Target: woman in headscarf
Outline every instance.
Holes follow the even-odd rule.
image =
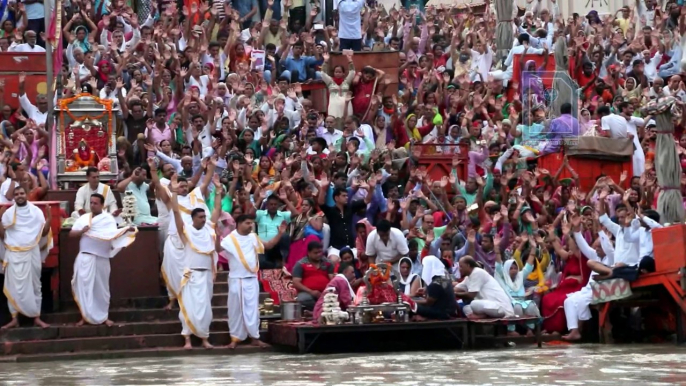
[[[552,231],[549,235],[557,256],[564,265],[558,286],[553,290],[544,295],[541,302],[541,313],[544,318],[543,327],[544,331],[550,333],[562,333],[566,328],[566,321],[564,309],[564,302],[568,295],[578,291],[586,285],[590,277],[591,272],[587,264],[589,259],[581,253],[571,233],[564,235],[565,246],[564,248],[559,240]]]
[[[268,156],[264,155],[260,157],[259,162],[254,168],[253,171],[252,176],[256,181],[260,181],[259,176],[261,172],[265,172],[272,180],[276,173],[273,167],[272,160]]]
[[[260,157],[261,151],[259,141],[254,139],[255,135],[253,130],[247,126],[239,136],[238,146],[245,154],[247,151],[247,149],[251,149],[253,153],[253,159]]]
[[[237,42],[230,48],[229,57],[230,61],[229,66],[230,72],[234,73],[238,72],[239,65],[240,63],[249,64],[250,62],[250,55],[246,52],[245,45],[241,42]]]
[[[103,89],[108,82],[108,76],[112,73],[113,67],[111,63],[107,60],[100,60],[97,64],[97,78],[98,88]]]
[[[500,254],[496,254],[495,277],[496,280],[511,299],[516,316],[520,317],[523,316],[540,317],[540,313],[534,301],[525,299],[525,288],[524,281],[527,276],[533,272],[536,253],[536,244],[533,243],[533,237],[530,237],[528,259],[524,269],[520,271],[516,260],[510,259],[503,263]],[[515,331],[515,326],[512,325],[508,327],[508,335],[519,336]],[[534,324],[532,323],[526,325],[529,329],[527,336],[533,335]]]
[[[369,262],[368,257],[365,252],[367,241],[367,237],[372,231],[377,229],[365,218],[358,221],[356,225],[356,232],[357,236],[356,238],[355,245],[357,250],[357,254],[360,264],[359,268],[361,272],[365,273],[369,267]]]
[[[323,219],[322,215],[314,212],[314,202],[310,199],[303,199],[301,214],[292,219],[287,229],[291,241],[287,260],[283,267],[290,273],[297,262],[307,255],[307,245],[312,241],[322,242],[323,236],[322,230],[323,224]]]
[[[355,302],[356,296],[350,284],[355,278],[354,271],[354,267],[348,263],[341,263],[337,271],[337,275],[329,282],[314,306],[313,318],[316,323],[323,323],[324,321],[320,320],[323,309],[324,296],[326,293],[333,292],[338,295],[339,306],[343,312],[344,311]]]
[[[619,89],[619,93],[627,102],[630,98],[635,97],[640,99],[642,95],[642,85],[637,85],[637,81],[634,77],[630,77],[626,79],[623,89],[620,85]]]
[[[381,112],[381,110],[379,110],[373,120],[372,126],[374,135],[374,141],[377,148],[381,149],[385,147],[390,141],[394,140],[392,131],[387,124],[384,116]]]
[[[444,320],[457,315],[457,306],[451,280],[447,271],[447,264],[436,257],[436,256],[430,255],[423,259],[422,279],[427,286],[424,292],[425,298],[416,301],[417,306],[415,320],[433,319]]]
[[[81,48],[84,54],[91,52],[91,46],[88,39],[89,33],[88,27],[81,25],[75,28],[74,33],[76,35],[76,39],[70,44],[74,44],[74,48]]]
[[[411,260],[407,257],[402,257],[399,262],[399,271],[400,275],[399,280],[399,290],[406,295],[410,297],[416,297],[421,287],[421,278],[415,273],[411,273],[413,265]]]
[[[522,95],[527,96],[530,94],[536,98],[532,103],[532,105],[543,104],[547,104],[544,93],[544,86],[540,74],[544,72],[546,68],[549,56],[546,51],[544,54],[544,61],[543,65],[536,69],[536,62],[533,60],[529,60],[522,66],[521,89]],[[522,61],[524,61],[525,55],[521,55]],[[522,99],[528,101],[528,96]]]

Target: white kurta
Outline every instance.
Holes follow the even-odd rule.
[[[229,329],[232,341],[237,342],[242,341],[249,337],[255,339],[259,339],[259,283],[257,277],[257,273],[259,269],[259,254],[264,252],[264,246],[254,232],[244,237],[235,230],[222,240],[221,245],[228,255],[229,273],[228,317]]]
[[[128,228],[118,229],[114,218],[111,214],[104,212],[94,217],[90,212],[82,216],[74,223],[72,230],[82,230],[86,226],[90,227],[89,231],[82,235],[80,242],[80,251],[74,263],[74,275],[72,281],[72,292],[84,320],[90,324],[102,324],[107,320],[110,300],[109,282],[110,270],[110,258],[114,257],[121,249],[133,243],[137,232],[128,232]]]
[[[102,195],[105,199],[104,210],[112,213],[118,209],[115,197],[110,187],[106,184],[100,183],[96,189],[92,190],[88,184],[81,186],[77,191],[77,192],[74,204],[74,212],[72,213],[72,217],[79,217],[78,211],[82,209],[87,213],[91,213],[90,206],[90,199],[91,195],[97,193]]]
[[[592,283],[594,282],[593,273],[591,273],[588,283],[579,291],[568,294],[564,302],[564,307],[567,326],[569,330],[578,328],[578,322],[592,319],[589,306],[593,298]],[[591,248],[580,233],[574,232],[574,238],[582,253],[591,261],[599,261],[608,266],[613,266],[614,252],[612,248],[611,242],[604,232],[600,232],[601,244],[606,255],[601,261],[596,251]]]
[[[184,229],[185,240],[185,251],[187,255],[187,267],[182,278],[178,300],[180,309],[179,318],[182,324],[182,335],[187,336],[192,334],[204,339],[209,336],[209,331],[213,316],[211,301],[213,293],[213,275],[215,271],[217,256],[215,249],[215,238],[214,225],[209,222],[200,230],[191,227]]]
[[[162,275],[165,282],[168,293],[170,299],[176,299],[180,291],[180,287],[184,272],[187,267],[185,247],[179,237],[173,212],[169,212],[169,220],[167,232],[168,236],[164,246],[162,266]],[[178,196],[177,198],[183,222],[186,227],[192,227],[192,222],[191,213],[193,209],[201,208],[210,213],[203,199],[199,188],[195,188],[192,192],[185,196]]]
[[[30,203],[22,207],[14,205],[5,212],[2,218],[2,223],[6,231],[4,241],[5,250],[3,265],[5,269],[4,293],[8,300],[8,307],[13,317],[20,313],[28,317],[40,317],[42,299],[41,290],[41,266],[52,246],[52,233],[50,232],[44,237],[42,236],[44,227],[49,226],[46,221],[41,209]]]

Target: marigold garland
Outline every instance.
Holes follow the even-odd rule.
[[[58,103],[60,110],[61,135],[62,145],[62,150],[66,152],[66,144],[65,119],[64,114],[66,113],[73,122],[78,121],[85,120],[86,118],[96,120],[102,118],[107,115],[109,121],[107,127],[107,141],[108,151],[112,143],[113,121],[112,117],[113,101],[108,99],[102,99],[88,93],[81,93],[72,97],[60,99]],[[87,97],[91,98],[104,107],[103,113],[96,116],[74,116],[69,109],[69,105],[75,101],[83,97]]]

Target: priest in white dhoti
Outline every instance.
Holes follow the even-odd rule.
[[[80,244],[79,253],[75,261],[72,283],[72,291],[82,316],[82,320],[78,322],[77,327],[86,323],[97,325],[104,323],[108,326],[114,325],[108,318],[110,299],[109,281],[110,277],[110,259],[116,255],[122,249],[132,244],[137,233],[137,229],[133,227],[118,228],[114,217],[103,210],[105,199],[101,194],[93,194],[90,199],[90,212],[79,217],[73,225],[69,235],[73,237],[80,237]]]
[[[191,224],[187,224],[183,221],[179,206],[177,202],[179,186],[178,178],[175,174],[172,178],[170,187],[172,194],[171,203],[176,227],[180,240],[184,246],[184,251],[186,255],[186,265],[178,294],[178,301],[180,309],[179,316],[182,326],[182,334],[185,340],[184,349],[192,349],[191,340],[191,334],[201,338],[203,347],[210,349],[214,347],[208,341],[213,316],[211,303],[214,280],[216,276],[216,265],[218,260],[215,226],[221,213],[222,186],[217,179],[214,210],[208,222],[207,217],[207,211],[201,208],[194,208],[191,213]]]
[[[259,340],[259,331],[260,321],[258,308],[259,304],[259,283],[257,277],[257,273],[259,269],[259,254],[264,253],[265,248],[257,235],[253,233],[255,217],[249,214],[237,216],[236,221],[237,228],[221,241],[221,248],[227,252],[229,268],[228,320],[231,342],[228,347],[232,349],[236,347],[238,343],[250,338],[252,344],[262,347],[264,343]]]
[[[170,302],[164,309],[171,309],[178,295],[186,264],[186,258],[185,247],[179,236],[173,213],[170,213],[167,235],[167,239],[164,246],[161,273],[166,285]],[[184,178],[178,176],[177,201],[181,218],[188,227],[192,224],[191,212],[195,209],[202,209],[209,214],[209,210],[204,200],[208,186],[214,171],[214,166],[208,168],[203,184],[189,192],[189,182]],[[171,207],[171,194],[168,188],[163,185],[156,175],[157,170],[152,158],[148,158],[148,163],[151,169],[152,180],[156,190],[160,191],[159,197],[163,205],[168,211]]]
[[[18,326],[18,313],[33,319],[35,325],[44,328],[49,326],[40,319],[42,301],[41,288],[41,267],[53,245],[52,234],[50,230],[50,206],[46,208],[48,215],[46,219],[40,208],[27,201],[27,191],[22,187],[17,185],[14,189],[14,200],[15,204],[2,210],[0,230],[0,236],[3,240],[5,251],[4,256],[0,255],[5,272],[4,289],[12,319],[9,323],[1,328],[5,329]]]
[[[100,182],[100,178],[98,169],[94,167],[87,168],[86,174],[88,182],[79,188],[77,192],[74,204],[74,211],[71,216],[77,218],[77,217],[91,212],[90,205],[91,196],[94,194],[101,194],[105,199],[104,210],[116,217],[120,214],[121,210],[117,206],[116,200],[111,188],[107,185]]]

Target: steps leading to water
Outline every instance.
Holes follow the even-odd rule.
[[[168,298],[163,295],[147,298],[117,299],[110,304],[109,318],[116,324],[111,327],[86,325],[77,327],[73,325],[82,318],[74,301],[64,303],[60,312],[43,314],[41,318],[51,326],[47,328],[30,327],[31,321],[20,316],[20,322],[24,326],[0,332],[0,362],[49,360],[94,359],[132,357],[246,353],[256,351],[250,347],[242,347],[238,350],[229,350],[220,347],[231,343],[227,318],[228,276],[226,272],[220,272],[214,285],[215,293],[212,300],[213,320],[210,329],[210,343],[218,347],[212,350],[205,350],[200,347],[200,340],[193,336],[192,341],[195,348],[190,351],[182,349],[184,338],[180,335],[182,327],[179,318],[179,309],[177,304],[171,311],[162,309],[168,304]],[[262,316],[262,320],[279,319],[279,307],[275,307],[274,314]],[[269,293],[260,293],[260,301],[268,297]],[[265,339],[267,330],[261,330],[261,340]]]

